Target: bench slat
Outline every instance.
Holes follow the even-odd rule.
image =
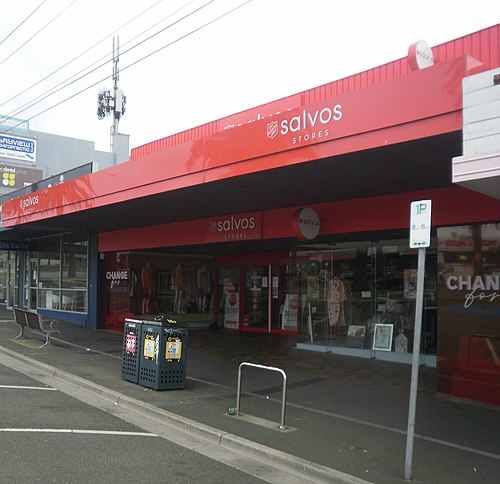
[[[45,337],[45,343],[39,348],[41,348],[51,343],[50,339],[53,334],[60,334],[60,330],[53,329],[53,325],[55,321],[51,321],[48,328],[44,323],[41,315],[36,312],[25,310],[18,308],[13,308],[15,319],[17,323],[21,325],[21,333],[15,338],[17,338],[24,334],[24,328],[27,327],[33,332],[41,335]]]
[[[21,327],[20,333],[13,339],[17,339],[20,337],[24,335],[24,330],[26,326],[27,328],[26,312],[18,308],[13,308],[14,316],[16,323],[18,323]]]

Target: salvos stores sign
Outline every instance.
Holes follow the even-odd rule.
[[[228,241],[251,240],[261,238],[261,212],[248,213],[224,216],[211,219],[208,222],[205,237],[206,242],[221,242]]]

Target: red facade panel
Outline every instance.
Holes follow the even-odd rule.
[[[127,163],[38,192],[32,202],[26,200],[6,202],[3,206],[3,222],[5,227],[140,197],[203,183],[299,163],[312,159],[332,156],[459,130],[462,125],[461,111],[462,105],[461,88],[462,78],[468,74],[469,58],[460,58],[383,83],[379,83],[353,93],[348,93],[263,119],[160,150],[153,150],[166,143],[164,139],[147,146],[148,152],[140,161],[142,169],[138,171],[136,162]],[[275,123],[276,133],[271,136],[267,133],[269,118]],[[313,145],[316,155],[311,156],[302,149]],[[176,162],[165,163],[167,158]]]
[[[332,234],[353,233],[387,229],[400,229],[408,226],[408,208],[411,202],[417,199],[433,199],[433,224],[437,226],[458,224],[466,218],[470,223],[497,219],[500,212],[500,202],[478,193],[459,187],[449,188],[360,199],[319,204],[313,206],[321,218],[321,234]],[[99,234],[99,252],[105,252],[203,244],[212,241],[209,229],[210,223],[219,217],[208,219],[190,221],[109,232]],[[267,239],[294,237],[293,221],[297,206],[288,208],[271,210],[259,213],[233,215],[239,219],[253,217],[258,221],[258,238]]]
[[[292,95],[270,103],[254,108],[185,131],[150,143],[133,149],[131,153],[131,159],[137,159],[164,148],[188,141],[204,137],[222,130],[224,125],[237,123],[241,120],[251,119],[260,112],[265,116],[286,109],[293,109],[323,100],[329,97],[355,91],[369,86],[405,75],[409,72],[407,58],[402,58],[349,77],[332,82],[318,88],[314,88],[297,95]],[[475,58],[489,68],[497,67],[500,63],[500,23],[478,32],[433,47],[433,52],[437,62],[441,63],[460,56],[469,55]]]

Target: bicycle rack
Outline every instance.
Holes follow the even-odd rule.
[[[236,413],[237,417],[240,413],[241,387],[241,383],[242,367],[247,366],[273,371],[279,372],[283,377],[282,404],[280,429],[285,429],[285,417],[286,395],[286,384],[287,380],[286,373],[281,369],[274,367],[245,362],[242,362],[238,368],[237,394]]]

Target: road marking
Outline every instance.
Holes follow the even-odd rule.
[[[49,387],[29,386],[8,385],[0,385],[0,389],[6,388],[7,389],[14,389],[35,390],[42,390],[57,391],[57,389],[55,388]]]
[[[287,402],[287,406],[292,407],[313,413],[321,414],[332,418],[351,422],[357,424],[382,430],[402,435],[406,435],[406,430],[396,428],[353,417],[351,417],[336,413],[312,408],[304,405]],[[452,442],[446,441],[421,434],[415,434],[415,438],[435,443],[446,447],[455,448],[470,453],[498,460],[500,460],[500,454],[491,453],[486,451],[456,444]],[[186,376],[186,380],[189,380],[212,386],[226,389],[232,393],[233,388],[226,385],[197,378]],[[98,351],[74,344],[69,344],[72,346],[85,349],[89,351],[119,359],[122,359],[121,356],[112,355],[108,353]],[[265,396],[252,392],[244,392],[241,394],[263,399],[269,399]],[[281,403],[281,400],[270,397],[270,401]],[[149,436],[158,436],[154,434],[146,434]],[[176,441],[169,436],[169,440]],[[5,430],[0,428],[0,432]],[[61,341],[67,344],[67,342],[60,340]],[[71,431],[65,431],[68,433]]]
[[[0,432],[9,432],[32,433],[62,433],[102,435],[125,436],[155,437],[159,436],[153,433],[145,432],[112,431],[96,430],[74,429],[49,429],[17,428],[0,428]]]
[[[464,451],[473,453],[497,460],[500,460],[500,454],[496,454],[460,445],[434,438],[425,436],[423,435],[415,434],[415,438],[420,438],[420,439],[443,445],[458,449]]]

